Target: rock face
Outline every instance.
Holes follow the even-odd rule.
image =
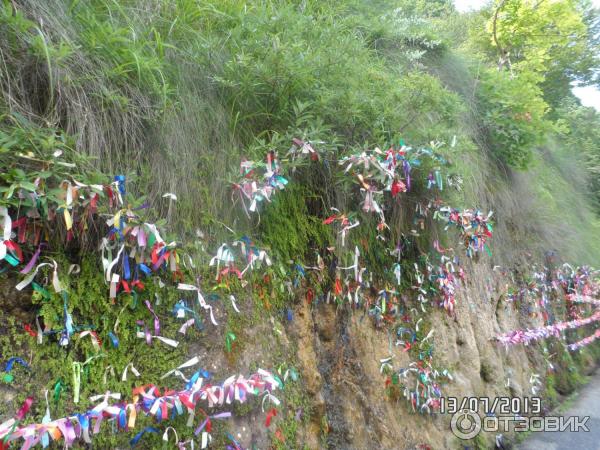
[[[445,449],[462,448],[463,443],[450,433],[450,414],[415,414],[402,395],[392,398],[385,391],[385,376],[380,371],[380,360],[391,356],[395,368],[406,367],[413,361],[403,347],[395,345],[396,337],[392,327],[377,328],[365,311],[325,303],[309,302],[299,298],[291,314],[292,319],[268,317],[263,305],[249,298],[238,301],[242,314],[230,316],[242,321],[237,330],[237,340],[243,347],[226,354],[218,333],[208,332],[190,347],[191,356],[198,355],[217,380],[235,373],[250,373],[259,367],[275,370],[282,360],[290,361],[300,374],[295,394],[305,399],[305,407],[291,406],[290,391],[281,392],[282,408],[290,408],[299,420],[295,421],[297,443],[284,441],[285,448],[377,449]],[[434,367],[451,371],[453,381],[442,384],[443,396],[468,397],[532,396],[531,374],[545,375],[549,367],[541,350],[516,345],[507,351],[492,339],[499,332],[520,328],[541,326],[543,322],[536,310],[535,300],[523,300],[518,306],[506,299],[507,280],[494,271],[489,261],[469,262],[465,269],[467,276],[457,293],[455,312],[452,316],[442,309],[428,305],[422,326],[433,330]],[[259,400],[237,409],[227,426],[243,447],[264,449],[272,446],[273,435],[285,426],[282,417],[276,417],[270,428],[265,428]],[[6,314],[31,324],[30,293],[16,293],[13,281],[4,279],[0,284]],[[4,400],[3,417],[11,417],[17,406],[13,401],[15,390],[7,386],[0,393]],[[215,308],[215,316],[220,324],[228,323],[228,315],[223,308]],[[496,436],[483,436],[491,445]],[[45,386],[34,386],[42,393]],[[556,364],[556,371],[564,370]]]
[[[298,343],[297,359],[301,368],[305,387],[313,405],[313,421],[304,431],[302,444],[310,448],[365,449],[460,448],[460,441],[449,432],[450,415],[423,415],[413,413],[405,399],[392,400],[385,394],[384,377],[380,372],[379,360],[393,355],[394,367],[406,367],[410,362],[408,355],[399,347],[394,346],[395,337],[385,329],[377,330],[363,311],[350,311],[332,304],[308,305],[304,303],[297,307],[294,322],[288,332]],[[497,333],[527,326],[541,326],[541,319],[523,317],[504,295],[505,287],[488,265],[482,262],[469,264],[468,277],[459,292],[454,316],[449,316],[445,311],[433,309],[429,314],[435,342],[434,359],[436,366],[450,370],[455,380],[442,386],[443,395],[461,397],[532,396],[530,378],[533,373],[545,374],[546,364],[539,351],[528,352],[524,346],[516,346],[507,351],[492,340]],[[495,436],[486,436],[491,442]],[[319,439],[318,432],[324,435]]]
[[[0,275],[0,297],[2,300],[2,309],[5,313],[9,313],[17,322],[21,322],[28,323],[36,317],[32,309],[31,296],[30,292],[17,291],[14,287],[17,282],[16,280]]]

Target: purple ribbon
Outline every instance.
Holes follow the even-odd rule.
[[[411,181],[410,174],[411,168],[410,164],[407,160],[403,160],[403,169],[406,181],[406,184],[409,191],[411,188]]]
[[[145,300],[145,304],[154,317],[154,333],[156,336],[160,335],[160,322],[158,317],[154,311],[151,304],[149,300]]]
[[[26,274],[30,272],[35,265],[40,254],[41,250],[41,244],[37,249],[36,251],[29,262],[20,272],[22,274]]]

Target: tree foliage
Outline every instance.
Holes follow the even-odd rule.
[[[598,64],[600,55],[593,11],[588,0],[496,0],[492,5],[473,15],[471,23],[470,44],[486,67],[480,71],[481,88],[478,98],[484,112],[483,123],[488,133],[488,143],[495,156],[507,165],[522,170],[527,168],[536,147],[544,142],[550,132],[558,130],[560,119],[556,110],[566,99],[574,98],[571,92],[572,82],[592,83],[594,70]]]

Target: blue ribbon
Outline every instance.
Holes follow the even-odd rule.
[[[227,433],[227,438],[234,443],[235,447],[236,445],[235,449],[240,449],[241,447],[240,445],[234,438],[230,433]],[[233,448],[228,445],[227,448]]]
[[[120,193],[124,195],[126,192],[125,187],[125,183],[126,177],[123,175],[116,175],[113,179],[117,182],[117,186]]]
[[[305,271],[301,265],[300,264],[296,264],[295,266],[296,270],[300,273],[302,277],[305,277]]]
[[[73,321],[72,317],[68,311],[67,309],[68,301],[68,296],[67,292],[63,290],[62,293],[63,301],[64,317],[65,325],[65,329],[67,336],[67,340],[73,333]]]
[[[209,372],[205,370],[200,370],[193,374],[189,381],[186,385],[186,389],[191,389],[192,387],[196,382],[200,376],[205,379],[210,380],[211,376]]]
[[[130,444],[132,447],[136,445],[138,443],[145,433],[159,433],[159,429],[152,427],[146,427],[137,434],[130,440]]]
[[[181,310],[188,312],[195,318],[194,324],[195,328],[202,331],[203,327],[202,319],[195,310],[188,308],[183,300],[179,300],[174,306],[173,313],[176,317],[179,310]]]
[[[20,364],[24,367],[29,370],[30,368],[29,366],[22,358],[18,357],[10,357],[6,364],[4,371],[9,373],[12,369],[15,362],[19,363]]]
[[[126,226],[126,222],[125,217],[121,216],[120,219],[119,227],[119,231],[122,231],[125,227]],[[123,239],[123,237],[125,236],[121,235]]]
[[[127,417],[125,409],[124,408],[119,411],[119,417],[118,419],[119,423],[119,427],[123,429],[124,428],[126,427],[127,421]]]
[[[150,207],[150,203],[147,201],[146,200],[143,204],[138,207],[132,209],[132,211],[136,211],[149,208]]]
[[[173,313],[176,317],[179,311],[180,310],[187,311],[188,309],[186,306],[185,302],[183,300],[179,300],[174,306],[173,311]]]
[[[117,337],[111,332],[109,332],[108,335],[111,340],[112,344],[114,348],[118,348],[119,346],[119,341]]]
[[[139,270],[140,270],[147,276],[151,274],[152,272],[152,271],[149,267],[142,263],[141,262],[138,266]]]
[[[84,431],[88,429],[89,427],[89,421],[87,413],[83,413],[85,414],[77,414],[77,418],[82,428],[82,431]]]
[[[121,242],[124,238],[124,236],[123,234],[119,228],[114,227],[110,229],[108,235],[109,238],[114,235],[117,234],[119,235],[119,239]]]
[[[123,262],[124,278],[128,281],[131,277],[129,260],[129,256],[124,252],[123,257]]]

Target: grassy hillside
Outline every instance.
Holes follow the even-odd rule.
[[[575,234],[597,231],[597,220],[587,210],[585,195],[583,163],[564,138],[565,127],[545,132],[528,171],[519,173],[495,162],[494,146],[502,147],[501,136],[489,135],[487,102],[511,102],[512,91],[497,92],[497,80],[487,81],[492,72],[482,62],[461,56],[465,38],[458,33],[472,21],[453,12],[452,7],[438,1],[435,7],[417,2],[381,3],[365,8],[360,2],[339,4],[322,2],[284,3],[207,2],[200,6],[195,1],[155,2],[141,9],[135,2],[67,2],[55,0],[47,2],[7,2],[2,15],[2,105],[4,129],[32,126],[49,127],[73,138],[75,151],[92,156],[108,173],[132,173],[140,190],[154,199],[159,217],[166,213],[171,223],[184,230],[201,225],[218,234],[225,230],[218,223],[234,223],[227,193],[229,177],[241,155],[254,158],[265,148],[295,135],[322,142],[337,154],[372,145],[386,146],[399,140],[422,145],[434,140],[450,142],[455,135],[458,143],[453,170],[467,175],[465,187],[473,204],[498,209],[503,190],[508,213],[529,232],[542,234],[569,221]],[[548,236],[552,246],[593,263],[598,252],[576,247],[582,238]],[[176,190],[180,201],[174,209],[159,194]],[[553,168],[564,165],[563,153],[571,166],[554,177]],[[564,204],[572,205],[561,217],[551,213]],[[524,191],[511,195],[515,176]],[[518,198],[529,203],[511,205]],[[597,239],[584,239],[594,245]],[[486,92],[488,82],[494,90]]]
[[[587,1],[557,0],[541,11],[524,0],[496,2],[478,12],[460,15],[447,0],[318,1],[166,0],[2,0],[0,14],[0,204],[16,221],[26,207],[45,212],[44,250],[59,263],[66,294],[51,291],[52,267],[43,268],[48,284],[12,298],[0,336],[1,350],[29,351],[30,342],[21,330],[42,316],[44,325],[58,325],[70,310],[107,340],[122,322],[120,348],[113,351],[113,367],[123,367],[135,357],[144,382],[153,382],[199,348],[189,339],[175,352],[150,353],[133,330],[149,333],[138,321],[143,312],[150,324],[156,311],[163,321],[163,330],[174,335],[181,324],[168,321],[182,295],[176,283],[202,284],[224,327],[212,335],[207,315],[196,331],[203,349],[218,348],[219,375],[226,368],[257,368],[243,349],[264,347],[266,362],[285,369],[296,362],[285,338],[266,336],[292,320],[292,308],[334,296],[340,309],[353,287],[358,298],[361,283],[351,270],[358,247],[365,272],[364,302],[378,330],[425,308],[413,290],[420,270],[441,257],[440,271],[453,249],[462,251],[464,242],[433,217],[440,204],[492,212],[494,237],[480,253],[484,265],[532,272],[531,262],[552,256],[575,265],[600,264],[600,116],[573,97],[569,83],[597,84],[598,24]],[[117,240],[123,218],[142,226],[156,223],[169,253],[139,292],[106,296],[112,282],[104,278],[100,257],[119,258],[117,246],[107,250],[104,240]],[[421,152],[408,193],[381,196],[387,222],[363,206],[373,168],[343,170],[349,156],[377,148],[404,152],[408,145]],[[39,381],[17,382],[16,404],[25,399],[27,389],[75,390],[70,381],[80,362],[94,353],[79,340],[68,352],[56,345],[36,346],[29,363],[37,368]],[[275,264],[256,263],[264,272],[249,271],[246,279],[220,274],[209,262],[223,243],[235,241],[268,252]],[[250,215],[242,206],[239,184],[271,168],[277,153],[286,185]],[[87,196],[100,184],[101,206],[83,195],[71,213],[79,231],[70,234],[67,193],[77,180]],[[294,415],[309,403],[305,392],[290,386],[293,405],[284,417],[286,439],[296,439]],[[396,288],[411,301],[389,320],[379,294]],[[104,363],[83,372],[82,396],[94,393],[109,369]],[[335,212],[362,224],[345,234],[326,220]],[[248,296],[246,314],[239,317],[229,295]],[[289,148],[297,141],[309,142],[317,155],[299,155]],[[3,283],[15,283],[24,277],[2,263]],[[439,307],[442,290],[431,279],[426,291]],[[107,185],[123,193],[123,204],[108,203]],[[413,359],[432,359],[433,346],[411,352]],[[128,391],[134,381],[119,381],[118,373],[109,388]],[[110,436],[98,445],[123,445],[128,438]],[[67,413],[75,406],[66,399],[52,415]],[[538,39],[538,26],[555,31],[549,39]],[[425,313],[419,340],[433,327]],[[342,316],[338,330],[344,337],[350,320]],[[573,40],[570,52],[563,52],[565,34]],[[25,247],[25,264],[39,245]],[[329,427],[325,413],[320,432],[326,437]],[[226,441],[225,429],[216,424],[220,441]],[[250,170],[239,164],[247,160],[258,161]],[[45,411],[37,404],[34,415],[40,420]],[[124,253],[139,263],[140,253]],[[170,266],[160,279],[161,264]]]

